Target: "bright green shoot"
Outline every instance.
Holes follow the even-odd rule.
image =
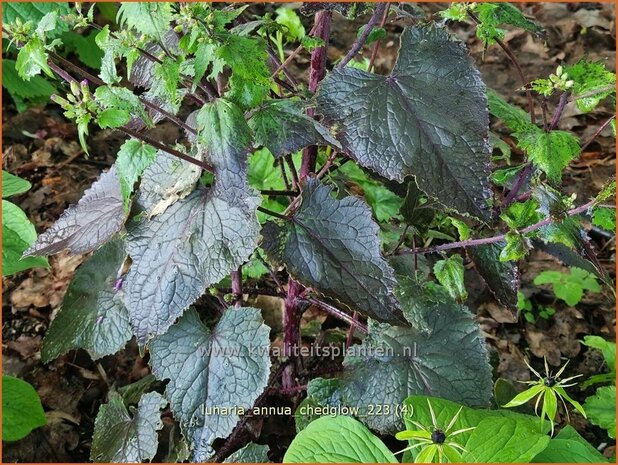
[[[398,454],[419,447],[420,449],[415,459],[415,463],[433,463],[437,455],[438,463],[454,463],[461,462],[462,458],[461,452],[465,452],[464,447],[451,439],[462,433],[473,430],[474,427],[465,428],[450,432],[463,408],[460,408],[450,421],[446,428],[442,428],[437,424],[436,417],[430,402],[427,400],[432,420],[431,429],[415,421],[411,421],[419,430],[406,430],[396,434],[397,440],[413,440],[415,443],[396,453]]]
[[[554,422],[557,412],[559,398],[569,419],[569,413],[565,401],[569,403],[586,418],[586,413],[581,405],[566,393],[565,388],[578,384],[569,382],[583,375],[582,374],[560,380],[559,379],[569,362],[567,361],[558,371],[555,375],[550,372],[546,358],[544,359],[545,371],[545,376],[541,376],[537,371],[533,369],[526,360],[526,364],[533,374],[539,379],[535,381],[526,381],[531,387],[516,396],[504,406],[505,408],[514,407],[524,404],[536,397],[535,412],[538,416],[538,406],[542,401],[542,408],[540,416],[542,426],[546,417],[550,422],[552,436],[554,432]]]

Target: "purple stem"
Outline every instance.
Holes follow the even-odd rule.
[[[593,134],[582,146],[581,148],[581,152],[583,152],[598,136],[611,122],[615,117],[614,115],[613,115],[602,124]]]
[[[242,268],[240,265],[237,270],[231,272],[231,276],[232,286],[232,290],[234,306],[237,308],[241,307],[243,293],[242,288]]]
[[[302,285],[290,277],[288,280],[288,292],[284,304],[283,320],[284,340],[284,356],[292,358],[295,352],[294,348],[300,343],[300,326],[299,297],[303,290]],[[295,360],[286,366],[282,376],[282,385],[284,389],[289,389],[295,386]]]
[[[316,13],[314,23],[314,37],[318,37],[324,41],[324,46],[314,49],[311,54],[308,91],[315,93],[321,80],[325,77],[326,71],[327,50],[330,36],[332,13],[331,11],[320,11]],[[300,180],[302,184],[309,174],[315,172],[317,156],[317,146],[311,146],[304,149],[302,159],[300,174]],[[307,114],[313,118],[315,113],[313,109],[308,109]]]
[[[514,201],[525,182],[534,169],[533,165],[529,162],[522,170],[519,174],[512,188],[509,192],[503,203],[503,209],[505,209]]]
[[[379,3],[376,7],[372,16],[361,34],[353,44],[351,48],[346,55],[338,65],[337,68],[342,68],[346,66],[361,49],[367,40],[371,32],[381,19],[388,5],[387,3]]]
[[[505,239],[506,234],[501,234],[495,236],[477,239],[472,239],[444,244],[432,247],[422,248],[415,248],[402,251],[397,254],[423,254],[439,252],[446,250],[484,245],[499,242]],[[518,231],[521,234],[532,232],[555,221],[553,217],[550,217]],[[565,215],[569,216],[573,216],[581,213],[587,210],[594,205],[596,201],[592,199],[592,201],[568,211]]]
[[[555,110],[551,120],[548,126],[548,132],[554,130],[557,126],[563,113],[567,103],[569,99],[569,93],[563,93],[560,98],[559,102]]]

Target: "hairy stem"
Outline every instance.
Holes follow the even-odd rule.
[[[299,297],[303,290],[303,286],[292,278],[288,278],[288,292],[284,302],[283,320],[284,340],[284,355],[292,360],[290,364],[285,368],[282,378],[282,388],[289,389],[295,386],[296,362],[294,359],[295,349],[300,343],[300,318],[301,318]]]
[[[315,14],[314,32],[314,36],[324,40],[324,46],[314,49],[311,54],[308,91],[315,93],[321,80],[325,77],[326,71],[327,50],[329,41],[332,16],[332,12],[328,11],[320,11]],[[310,173],[315,173],[317,156],[317,146],[311,146],[304,149],[303,152],[300,174],[300,182],[303,183]],[[306,112],[311,118],[315,116],[315,111],[311,108]]]
[[[237,270],[231,272],[231,278],[232,285],[233,303],[236,308],[241,307],[243,297],[242,282],[242,268],[240,265]]]
[[[505,239],[506,233],[490,237],[477,239],[470,239],[431,247],[421,248],[415,248],[401,251],[397,254],[425,254],[439,252],[452,249],[463,248],[489,244],[499,242]],[[524,234],[532,232],[557,221],[551,217],[545,219],[518,231],[519,234]],[[593,206],[596,201],[592,199],[592,201],[568,211],[565,216],[573,216],[584,212]]]
[[[534,169],[533,165],[529,162],[522,170],[519,174],[513,186],[509,192],[503,203],[502,208],[505,209],[512,204],[527,179]]]
[[[197,166],[209,172],[214,173],[214,168],[207,163],[196,159],[186,154],[164,144],[146,135],[123,126],[116,129],[130,136],[143,141],[152,146],[168,153],[174,156]]]
[[[376,26],[385,13],[388,3],[378,3],[372,16],[361,34],[353,44],[351,48],[346,55],[338,65],[337,67],[341,68],[345,67],[362,48],[374,27]]]
[[[581,151],[583,152],[599,135],[611,122],[615,117],[613,114],[610,118],[605,121],[581,147]]]
[[[314,305],[329,314],[349,324],[364,333],[368,333],[367,326],[356,320],[351,316],[344,312],[322,301],[312,297],[308,297],[304,299],[304,300],[313,305]]]
[[[381,45],[382,40],[380,39],[375,42],[372,52],[368,68],[368,72],[372,72],[374,67],[378,52]],[[390,3],[388,3],[381,20],[380,25],[383,28],[387,20],[390,8]]]
[[[569,94],[565,92],[561,96],[558,104],[555,110],[551,120],[548,126],[548,132],[554,130],[557,126],[563,113],[566,106],[569,100]]]
[[[531,121],[534,124],[536,124],[536,120],[534,108],[534,103],[531,91],[527,86],[528,86],[529,81],[526,77],[517,58],[510,49],[507,44],[498,39],[495,39],[497,44],[501,47],[515,67],[526,93]],[[468,14],[478,25],[482,22],[480,20],[473,12],[469,11]]]

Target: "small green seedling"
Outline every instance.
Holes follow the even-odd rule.
[[[419,447],[420,449],[415,461],[417,463],[432,463],[437,455],[438,463],[454,463],[461,462],[462,458],[460,451],[465,452],[464,447],[451,439],[462,433],[473,430],[475,427],[465,428],[450,432],[463,408],[462,406],[453,417],[446,428],[441,428],[437,423],[435,414],[429,400],[427,400],[432,420],[432,424],[429,428],[415,421],[411,422],[420,429],[416,430],[406,430],[396,434],[397,440],[414,440],[416,443],[398,452],[397,454]]]
[[[542,427],[545,417],[550,421],[552,436],[554,431],[554,422],[557,412],[558,403],[557,400],[560,399],[568,419],[569,415],[565,400],[569,403],[586,418],[586,413],[580,404],[569,396],[564,389],[577,384],[568,382],[581,376],[581,374],[561,380],[558,379],[568,365],[568,361],[563,365],[555,375],[550,372],[546,358],[544,359],[545,369],[545,376],[542,376],[529,365],[526,360],[526,365],[539,380],[533,381],[526,381],[531,387],[517,395],[509,402],[502,407],[506,408],[515,407],[526,403],[535,397],[537,397],[535,405],[535,412],[538,416],[538,406],[542,399],[543,403],[540,418]]]
[[[551,284],[556,297],[564,301],[570,306],[576,306],[581,300],[586,290],[590,292],[597,293],[602,291],[594,275],[582,269],[574,267],[567,273],[563,273],[556,271],[545,271],[539,274],[534,280],[534,285]]]

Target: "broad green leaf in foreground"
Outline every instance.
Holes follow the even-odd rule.
[[[143,395],[138,404],[137,409],[130,408],[128,412],[121,396],[114,392],[110,394],[109,402],[101,406],[95,422],[90,459],[96,462],[115,462],[128,463],[150,461],[156,453],[158,445],[158,432],[163,426],[159,411],[166,406],[167,402],[160,394],[153,392]]]
[[[532,459],[531,463],[605,463],[609,461],[571,426],[567,424],[555,437],[551,439],[547,447]]]
[[[412,421],[425,425],[432,425],[432,417],[428,405],[428,399],[433,408],[438,426],[445,427],[461,408],[460,404],[444,399],[419,395],[413,395],[406,399],[404,403],[406,410],[404,417],[407,429],[416,429]],[[518,413],[505,409],[475,409],[464,406],[458,416],[451,430],[458,430],[477,426],[484,420],[488,418],[511,418],[534,434],[546,434],[549,430],[549,424],[545,422],[545,429],[542,429],[538,417]],[[457,441],[464,447],[475,430],[471,430],[457,436]]]
[[[65,295],[61,308],[52,321],[43,341],[41,349],[41,358],[46,363],[72,349],[79,348],[87,350],[94,360],[114,353],[123,348],[132,335],[127,312],[122,299],[123,293],[120,282],[116,285],[117,279],[125,258],[124,244],[119,238],[107,243],[79,267]]]
[[[472,64],[463,45],[452,37],[445,29],[427,26],[416,26],[403,31],[401,38],[401,46],[397,62],[390,76],[382,76],[347,67],[333,70],[322,83],[317,95],[317,109],[342,145],[345,151],[363,166],[372,169],[381,175],[401,182],[407,174],[415,176],[419,188],[448,207],[484,219],[488,218],[490,146],[488,140],[488,118],[485,88],[478,71]]]
[[[45,425],[47,421],[40,399],[34,387],[25,381],[8,375],[2,375],[2,441],[16,441],[25,437],[34,429]]]
[[[465,445],[466,451],[462,456],[462,461],[466,463],[489,463],[493,462],[514,463],[528,463],[539,453],[545,449],[550,441],[549,436],[531,428],[528,422],[520,422],[513,418],[503,417],[491,417],[483,420],[475,427]]]
[[[344,361],[344,373],[342,378],[341,397],[344,405],[359,408],[362,419],[371,428],[382,433],[395,433],[401,429],[401,422],[396,413],[397,409],[408,396],[416,394],[426,394],[442,397],[471,406],[483,406],[488,405],[492,390],[491,371],[484,339],[473,317],[465,307],[449,301],[446,295],[447,303],[426,304],[424,317],[428,330],[420,330],[413,327],[396,327],[383,324],[370,324],[370,332],[361,345],[352,346],[353,355],[347,355]],[[387,405],[390,410],[382,415],[372,415],[367,405]]]
[[[25,256],[44,255],[54,254],[67,249],[73,254],[83,254],[95,250],[114,235],[119,232],[125,221],[128,212],[124,209],[120,183],[118,177],[116,169],[113,165],[110,170],[103,174],[84,194],[77,204],[68,208],[62,215],[45,233],[41,234],[36,242],[25,252]]]
[[[7,276],[34,267],[44,267],[49,266],[46,257],[30,257],[22,258],[23,254],[36,239],[37,235],[34,227],[27,217],[24,211],[12,203],[3,199],[2,202],[2,275]]]
[[[395,282],[393,271],[380,254],[377,225],[371,220],[371,213],[367,205],[358,198],[348,197],[338,201],[331,197],[332,189],[321,184],[316,179],[311,179],[304,185],[301,205],[289,222],[285,224],[270,222],[263,227],[263,247],[271,261],[285,264],[289,273],[302,283],[361,312],[378,320],[406,324],[393,293]]]
[[[395,457],[385,444],[360,422],[348,416],[338,416],[336,417],[323,417],[313,421],[302,431],[296,436],[290,445],[283,459],[283,463],[398,463]]]
[[[256,144],[267,147],[275,158],[295,152],[309,145],[331,145],[336,148],[341,148],[340,144],[330,134],[327,129],[314,119],[304,113],[305,109],[301,101],[288,100],[272,100],[264,103],[256,110],[247,122],[255,134]]]
[[[2,170],[2,198],[6,198],[15,195],[23,193],[27,191],[31,188],[31,184],[26,180],[19,177],[11,174],[6,171]]]
[[[616,386],[605,386],[599,388],[594,396],[587,398],[583,406],[586,413],[593,424],[597,425],[606,430],[609,436],[615,439],[616,435]]]
[[[516,262],[510,261],[504,262],[499,259],[500,253],[507,244],[503,241],[496,243],[467,248],[467,252],[474,263],[476,269],[487,284],[489,288],[500,303],[513,310],[517,310],[517,292],[519,288],[519,271]]]
[[[196,311],[191,309],[164,334],[155,338],[150,345],[150,362],[154,375],[161,380],[169,379],[166,394],[176,417],[193,446],[193,461],[205,461],[212,453],[211,443],[218,437],[224,438],[230,434],[239,419],[236,408],[250,409],[267,384],[270,366],[269,349],[269,328],[264,324],[259,310],[254,308],[229,308],[211,331],[201,321]],[[230,411],[226,412],[205,411],[214,407]]]

